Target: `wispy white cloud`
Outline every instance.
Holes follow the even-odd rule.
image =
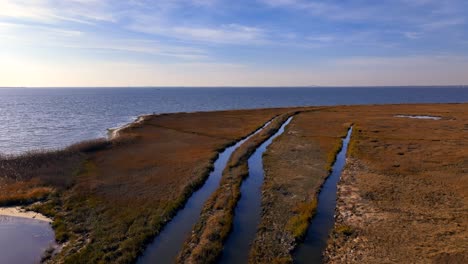
[[[347,1],[333,0],[253,0],[134,0],[124,1],[102,0],[0,0],[0,54],[18,57],[34,77],[35,83],[39,83],[41,76],[66,76],[78,82],[87,81],[89,85],[102,85],[106,80],[97,81],[100,72],[121,76],[117,81],[131,85],[123,79],[141,78],[140,85],[171,85],[170,77],[184,85],[239,85],[322,84],[339,85],[337,79],[344,84],[375,83],[377,76],[383,81],[417,83],[411,76],[412,72],[422,81],[426,71],[428,80],[447,80],[443,73],[458,81],[463,79],[459,70],[468,64],[455,58],[468,54],[461,46],[466,45],[467,33],[466,27],[468,2],[464,0],[351,0]],[[442,59],[434,55],[453,50],[453,56]],[[47,53],[47,60],[41,67],[41,52]],[[4,79],[7,65],[4,61],[0,67]],[[68,59],[66,66],[62,69],[58,62]],[[75,60],[83,60],[82,64],[67,64]],[[317,60],[320,67],[306,64]],[[85,65],[95,65],[89,69],[78,69]],[[85,77],[79,80],[73,69]],[[38,68],[44,75],[33,75]],[[52,56],[57,64],[48,61]],[[15,71],[22,72],[19,64]],[[215,75],[218,80],[208,79]],[[407,54],[422,54],[413,57]],[[105,85],[117,85],[110,82]]]
[[[7,35],[13,38],[17,38],[21,36],[29,36],[31,40],[35,40],[32,37],[33,34],[45,36],[46,35],[50,37],[52,36],[57,37],[77,37],[81,36],[84,32],[77,30],[73,30],[63,29],[58,27],[54,27],[39,25],[31,25],[15,23],[4,22],[0,22],[0,34]]]
[[[422,37],[423,33],[421,32],[402,32],[402,33],[406,38],[415,40],[416,39],[420,39]]]
[[[4,39],[8,39],[10,44],[14,44],[15,46],[28,45],[34,47],[49,47],[112,52],[142,53],[152,55],[166,56],[171,57],[188,60],[196,60],[207,59],[208,55],[204,50],[190,46],[168,45],[154,40],[121,38],[115,37],[106,37],[74,30],[64,30],[59,28],[48,26],[37,25],[19,24],[0,22],[0,40]]]
[[[454,17],[456,18],[438,19],[434,20],[430,22],[424,23],[413,27],[413,31],[407,31],[402,33],[406,38],[414,40],[420,39],[426,36],[430,36],[436,32],[443,32],[446,34],[450,32],[457,32],[459,28],[463,28],[466,24],[466,20],[461,17]]]
[[[36,22],[47,24],[58,24],[62,22],[69,22],[85,24],[95,24],[99,22],[106,22],[113,23],[120,27],[134,31],[185,40],[210,43],[235,44],[249,44],[258,43],[265,40],[263,30],[254,26],[243,25],[236,23],[226,23],[217,25],[202,23],[196,25],[182,21],[173,16],[188,6],[200,8],[212,8],[219,4],[219,0],[161,0],[157,1],[135,0],[128,2],[116,2],[109,0],[69,0],[65,1],[55,0],[38,0],[33,2],[24,0],[1,0],[0,5],[0,19],[7,19],[11,23],[19,21]]]
[[[227,24],[216,27],[199,26],[159,25],[150,21],[140,21],[128,27],[132,30],[152,34],[166,36],[177,39],[201,42],[229,44],[251,44],[266,42],[264,31],[260,28],[235,24]]]
[[[452,18],[440,20],[437,20],[432,22],[426,23],[421,26],[422,29],[427,31],[434,30],[445,29],[448,27],[452,27],[464,25],[466,22],[464,18],[459,17],[457,18]]]
[[[49,0],[38,0],[34,1],[20,0],[2,0],[0,3],[0,18],[21,19],[38,22],[47,23],[57,23],[63,21],[91,24],[100,21],[114,21],[116,20],[114,11],[109,1],[105,0],[100,1],[96,0],[69,0],[65,1]]]
[[[260,2],[272,8],[284,8],[296,10],[297,12],[308,13],[313,16],[333,20],[381,22],[391,22],[395,25],[400,25],[426,27],[443,27],[453,25],[459,25],[463,24],[462,17],[467,15],[463,7],[468,7],[466,2],[459,0],[449,0],[443,1],[429,0],[367,1],[327,1],[305,0],[257,0]]]
[[[376,10],[375,6],[369,5],[351,5],[343,3],[334,2],[330,1],[320,1],[298,0],[258,0],[270,7],[279,8],[288,8],[296,10],[302,12],[306,12],[314,16],[321,17],[328,19],[335,20],[363,20],[368,19],[373,17]]]
[[[403,37],[409,40],[415,41],[427,37],[431,37],[435,31],[443,31],[447,35],[455,35],[466,26],[466,11],[468,7],[468,2],[459,0],[448,0],[444,1],[428,0],[354,1],[327,1],[305,0],[257,0],[270,8],[294,10],[295,12],[303,14],[308,14],[313,18],[328,20],[332,23],[341,23],[339,22],[365,24],[365,28],[362,29],[363,33],[368,32],[370,28],[376,27],[378,38],[384,38],[398,32]],[[310,37],[305,40],[311,40],[315,42],[324,43],[323,39]],[[366,34],[361,34],[362,38],[361,41],[354,39],[355,41],[363,42],[370,37]],[[344,39],[350,39],[348,36],[335,38],[335,40]],[[352,35],[360,34],[355,32]]]

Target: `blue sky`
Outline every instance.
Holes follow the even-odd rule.
[[[468,84],[468,0],[348,0],[344,1],[332,0],[319,1],[305,0],[153,0],[114,1],[110,0],[0,0],[0,86],[219,86],[347,85],[413,85]]]

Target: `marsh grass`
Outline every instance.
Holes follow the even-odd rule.
[[[107,142],[99,142],[95,145],[78,144],[70,147],[66,151],[76,152],[78,150],[84,157],[74,175],[72,184],[64,188],[59,188],[41,203],[35,206],[36,210],[54,216],[54,228],[59,242],[67,241],[66,245],[58,255],[52,257],[50,262],[79,263],[133,263],[165,225],[185,203],[192,193],[203,184],[211,171],[219,151],[250,133],[272,117],[285,110],[272,110],[210,112],[204,113],[182,113],[148,117],[141,123],[129,126],[119,132],[119,136]]]
[[[345,131],[343,128],[344,134],[340,135],[341,140],[335,142],[332,148],[332,150],[327,153],[326,170],[330,173],[332,172],[332,168],[336,161],[338,154],[342,149],[343,148],[343,144],[342,140],[346,138],[348,130],[353,126],[353,123],[346,123],[342,126],[347,129]]]
[[[350,143],[349,141],[348,149],[347,153],[348,157],[353,157],[357,155],[359,150],[359,143],[363,136],[361,127],[358,125],[354,125],[353,129],[353,133],[351,136]],[[376,141],[374,140],[374,142],[378,142]]]
[[[76,176],[79,172],[82,164],[86,159],[89,153],[101,150],[108,147],[112,144],[104,139],[96,139],[98,140],[85,141],[72,145],[64,149],[44,151],[46,150],[28,152],[18,155],[0,155],[0,188],[2,191],[0,194],[0,206],[27,205],[39,201],[44,201],[52,193],[57,190],[64,190],[73,185]]]
[[[342,147],[342,143],[337,141],[334,144],[331,151],[327,153],[326,169],[328,173],[331,173],[332,171],[333,166],[337,158],[338,153],[341,151]]]
[[[343,174],[338,191],[337,214],[334,230],[325,253],[326,261],[330,263],[340,262],[379,263],[390,260],[400,263],[459,263],[457,257],[467,260],[466,247],[462,242],[467,236],[467,229],[461,223],[466,223],[466,214],[460,214],[461,210],[466,212],[467,176],[467,144],[466,131],[468,104],[434,104],[424,105],[358,106],[343,110],[343,114],[356,115],[353,133],[348,152],[350,160]],[[407,113],[411,115],[424,114],[444,117],[439,121],[395,118],[397,113]]]
[[[292,210],[294,214],[288,221],[286,225],[287,231],[291,233],[296,240],[302,240],[306,234],[309,224],[311,220],[315,214],[317,206],[317,198],[315,198],[310,202],[304,202],[300,203]]]
[[[323,183],[330,174],[333,165],[342,146],[341,139],[345,137],[352,119],[338,112],[333,108],[319,108],[312,111],[305,111],[297,115],[283,134],[272,143],[263,157],[265,172],[265,179],[262,189],[262,217],[249,256],[249,263],[293,263],[292,253],[297,245],[303,240],[317,207],[317,197]]]
[[[212,195],[205,205],[203,209],[199,220],[192,231],[192,236],[185,242],[184,247],[177,260],[178,263],[214,263],[220,255],[222,250],[224,241],[226,240],[232,228],[232,224],[234,216],[234,211],[241,194],[240,189],[242,182],[248,175],[248,170],[247,160],[259,146],[280,129],[281,125],[294,113],[287,113],[276,118],[265,128],[260,132],[252,137],[232,153],[227,166],[224,170],[220,186]]]

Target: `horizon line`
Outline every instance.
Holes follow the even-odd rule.
[[[155,88],[159,89],[170,88],[423,88],[421,87],[428,88],[446,87],[457,88],[468,88],[468,84],[451,84],[449,85],[348,85],[306,85],[300,86],[296,85],[286,86],[244,86],[231,86],[227,85],[223,86],[210,85],[204,86],[178,86],[174,85],[162,86],[0,86],[0,89],[34,89],[47,88],[56,89],[79,88],[87,89],[98,88]]]

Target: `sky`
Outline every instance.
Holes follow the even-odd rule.
[[[364,86],[381,85],[468,85],[468,1],[464,0],[252,0],[52,0],[0,0],[0,86],[16,87],[81,86]]]

